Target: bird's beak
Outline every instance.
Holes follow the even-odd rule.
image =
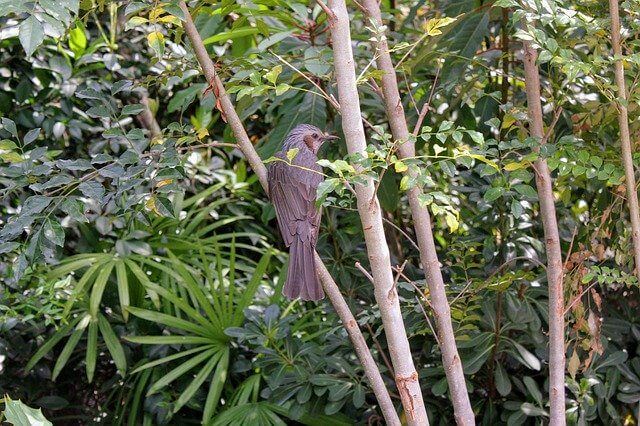
[[[338,136],[325,133],[323,136],[323,139],[326,141],[335,140],[340,138]]]

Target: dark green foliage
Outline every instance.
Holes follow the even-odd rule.
[[[0,2],[0,371],[0,393],[42,410],[54,424],[91,424],[99,415],[106,424],[291,424],[330,425],[382,423],[378,406],[343,328],[328,302],[309,304],[286,301],[280,294],[287,268],[270,204],[233,144],[234,138],[184,39],[178,2]],[[451,425],[453,415],[423,272],[404,192],[417,185],[425,190],[419,201],[430,208],[459,351],[479,424],[543,424],[548,414],[548,315],[544,244],[532,163],[542,155],[553,173],[565,271],[567,366],[567,417],[571,424],[632,424],[640,397],[640,318],[619,149],[606,2],[440,0],[381,3],[410,128],[426,102],[431,106],[415,137],[417,157],[400,161],[377,90],[381,74],[371,64],[370,38],[383,36],[350,4],[358,82],[369,145],[365,154],[347,156],[342,142],[323,148],[325,179],[318,198],[324,209],[318,249],[351,307],[391,391],[395,390],[384,332],[370,284],[354,264],[369,266],[353,196],[344,184],[358,185],[366,174],[377,181],[393,265],[404,265],[398,283],[400,301],[432,424]],[[317,5],[310,11],[306,2],[209,2],[192,9],[199,29],[260,156],[268,160],[294,124],[306,122],[340,134],[330,47],[326,17]],[[524,37],[539,45],[542,89],[549,143],[539,154],[531,149],[539,142],[528,137],[520,48]],[[632,136],[638,133],[638,1],[622,1],[627,77]],[[146,102],[159,125],[160,135],[140,115]],[[537,20],[536,28],[522,28],[523,20]],[[503,50],[502,30],[509,35],[508,51]]]

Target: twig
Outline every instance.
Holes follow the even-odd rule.
[[[365,277],[373,284],[374,284],[374,280],[370,273],[359,263],[361,262],[355,262],[355,267],[362,272]]]
[[[560,106],[555,110],[553,119],[547,130],[547,131],[540,144],[544,144],[548,142],[549,138],[553,131],[553,130],[559,119],[563,110],[561,106]]]
[[[418,304],[429,327],[435,340],[437,345],[440,346],[440,342],[437,334],[432,323],[427,314],[422,303],[420,302],[420,298],[416,295],[415,297]],[[426,303],[426,299],[425,297],[425,301]]]
[[[408,234],[395,224],[387,218],[383,217],[383,221],[391,226],[398,231],[411,243],[413,247],[419,250],[419,248],[417,244]]]
[[[531,258],[527,256],[516,256],[506,261],[497,268],[493,272],[487,279],[488,280],[492,279],[494,276],[508,265],[513,262],[519,260],[526,260],[536,264],[537,265],[542,267],[546,271],[547,266],[541,262],[535,259]]]
[[[566,255],[564,265],[563,263],[565,270],[571,256],[575,238],[577,234],[577,226],[575,226],[572,235],[572,237],[569,248]]]
[[[220,147],[239,148],[238,144],[230,143],[212,142],[210,143],[206,143],[202,144],[182,146],[177,148],[175,148],[179,151],[185,151],[198,149],[203,148],[216,147]]]
[[[271,50],[268,51],[275,56],[279,60],[300,75],[308,81],[318,90],[319,90],[322,95],[339,113],[340,110],[340,106],[338,102],[331,96],[319,85],[308,76],[300,70],[279,55]]]
[[[409,279],[405,274],[397,268],[393,268],[398,272],[398,276],[400,276],[405,279],[407,283],[408,283],[421,295],[423,299],[425,304],[429,306],[429,307],[433,312],[433,307],[422,291],[413,280]],[[435,339],[437,344],[440,345],[439,339],[437,334],[426,312],[423,307],[419,297],[417,295],[416,298],[425,318],[425,319],[431,330]]]
[[[569,306],[565,309],[564,314],[565,315],[569,312],[574,305],[592,288],[599,283],[596,281],[590,285],[582,291],[579,295],[575,297]]]
[[[139,92],[140,99],[140,103],[144,106],[144,110],[138,116],[139,120],[145,128],[149,129],[150,139],[152,140],[156,139],[162,135],[162,131],[160,126],[157,121],[150,107],[150,101],[147,90],[143,88]]]
[[[336,17],[334,12],[321,0],[316,0],[316,2],[323,10],[327,15],[328,16],[330,21],[335,20]]]
[[[414,97],[405,72],[403,70],[403,79],[404,79],[408,94],[412,103],[417,114],[420,115],[420,111],[418,107],[417,103]]]
[[[375,335],[370,324],[366,323],[365,325],[370,333],[372,339],[380,354],[383,359],[384,363],[391,375],[395,375],[392,365],[390,361],[378,340]]]
[[[418,136],[418,131],[420,130],[425,117],[427,113],[430,109],[431,102],[435,92],[435,88],[437,87],[437,83],[439,76],[442,67],[439,66],[437,69],[433,84],[430,93],[429,97],[427,101],[423,106],[421,110],[417,121],[413,131],[414,136]]]

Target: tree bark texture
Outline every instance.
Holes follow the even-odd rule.
[[[549,382],[550,426],[562,426],[566,425],[565,414],[565,371],[563,266],[552,184],[551,176],[546,159],[540,158],[534,162],[537,189],[544,232],[547,261],[547,274],[549,301]],[[539,73],[537,63],[537,53],[529,41],[524,41],[524,63],[525,79],[529,124],[529,132],[532,137],[539,139],[540,143],[545,143]],[[539,152],[539,146],[535,150]]]

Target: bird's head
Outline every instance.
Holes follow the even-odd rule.
[[[323,143],[329,140],[333,140],[338,139],[338,137],[321,131],[320,129],[312,125],[306,124],[300,124],[293,129],[288,135],[285,143],[285,147],[289,144],[289,148],[296,147],[301,147],[302,143],[316,155]]]

